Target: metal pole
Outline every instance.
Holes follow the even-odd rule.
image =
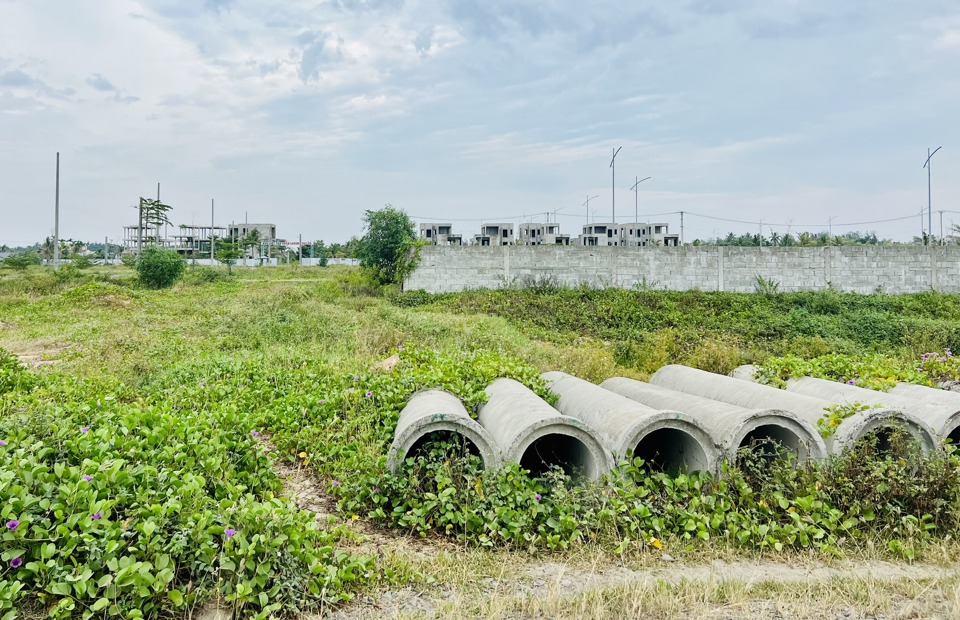
[[[210,250],[211,266],[213,266],[213,262],[215,257],[214,251],[215,239],[215,226],[214,222],[215,212],[215,205],[213,197],[211,200],[211,222],[210,245],[211,249]]]
[[[159,207],[160,199],[160,184],[158,181],[157,188],[157,199],[158,207]],[[159,238],[159,224],[158,226],[157,233],[157,237]],[[159,239],[158,240],[158,246],[159,244],[162,248],[163,247],[163,243],[159,243]],[[165,226],[165,237],[167,233],[166,228],[166,224]],[[159,212],[159,208],[158,209],[158,214]]]
[[[613,152],[610,167],[612,171],[612,222],[614,225],[615,230],[616,228],[615,201],[615,158],[623,146],[611,151]],[[619,231],[617,231],[618,235],[619,237]]]
[[[680,229],[681,227],[680,236],[680,245],[684,245],[684,211],[680,211]]]
[[[943,224],[943,210],[939,210],[940,222],[940,228],[939,245],[944,245]]]
[[[53,264],[54,270],[57,270],[59,265],[59,198],[60,176],[60,156],[58,151],[56,157],[56,173],[55,196],[55,225],[54,236],[53,259]]]
[[[635,220],[634,224],[635,228],[635,238],[639,238],[639,234],[636,229],[636,223],[638,223],[638,204],[639,184],[653,177],[647,177],[643,179],[637,179],[635,185],[630,189],[635,191]],[[637,246],[639,246],[641,242],[636,241]]]
[[[299,255],[299,262],[303,263],[302,262],[303,255],[302,250],[302,234],[300,234],[299,237],[298,251]]]
[[[109,261],[109,250],[108,239],[109,238],[105,237],[104,248],[104,254],[105,263],[106,265]]]
[[[139,201],[138,210],[138,224],[137,247],[137,254],[138,258],[142,253],[143,231],[143,198],[141,197]]]
[[[932,203],[931,180],[931,176],[932,164],[931,160],[932,156],[942,148],[942,146],[935,149],[932,153],[928,147],[928,156],[923,167],[927,167],[928,172],[928,236],[927,243],[929,243],[929,239],[932,235]]]

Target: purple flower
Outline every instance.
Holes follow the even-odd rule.
[[[253,438],[258,438],[260,433],[257,431],[255,430],[250,432]]]
[[[80,431],[85,434],[89,432],[90,428],[89,426],[84,426],[82,427],[81,427]]]
[[[98,398],[97,403],[97,407],[102,407],[101,401]]]
[[[227,539],[231,539],[237,532],[236,530],[231,528],[228,528],[224,530],[224,535],[225,535]]]
[[[91,519],[95,521],[101,519],[103,514],[99,511],[91,515]]]
[[[399,345],[398,347],[398,351],[402,352],[404,351],[404,347],[403,345]]]
[[[23,562],[22,558],[18,557],[14,558],[12,558],[9,562],[10,567],[13,568],[18,568],[22,566]]]
[[[7,445],[7,441],[3,440],[0,440],[0,446],[5,446]]]
[[[205,388],[205,382],[203,381],[199,381],[199,387],[203,388],[204,386]]]
[[[354,375],[353,380],[354,382],[358,382],[359,380],[359,376]]]
[[[89,475],[83,475],[82,479],[85,481],[90,482],[93,478],[93,476]]]
[[[325,399],[320,399],[319,402],[319,404],[325,404]]]
[[[367,390],[366,393],[366,397],[369,398],[373,396],[373,392],[369,390]]]
[[[540,502],[542,498],[541,494],[537,493],[534,497],[535,501]]]
[[[20,523],[18,519],[14,519],[12,520],[11,520],[6,523],[6,527],[11,530],[14,531],[16,530]]]
[[[339,482],[338,480],[333,480],[331,484],[331,486],[336,487],[338,487],[340,483]]]
[[[847,381],[848,386],[849,385],[855,385],[855,380],[853,379],[851,379]]]

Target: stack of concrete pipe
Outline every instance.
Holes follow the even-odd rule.
[[[787,391],[735,378],[678,365],[669,365],[661,368],[651,378],[651,383],[683,392],[743,407],[755,409],[769,408],[790,411],[814,426],[827,412],[826,408],[842,403],[793,391]],[[830,454],[840,454],[865,435],[899,429],[908,433],[925,452],[936,449],[940,442],[935,431],[925,422],[911,413],[895,408],[884,407],[860,412],[845,418],[837,427],[835,433],[825,441]]]
[[[865,435],[899,429],[908,433],[924,451],[936,450],[944,438],[960,443],[960,394],[902,383],[887,393],[811,378],[790,381],[786,391],[752,382],[750,369],[741,368],[737,379],[675,364],[661,368],[647,383],[624,378],[611,378],[599,386],[559,371],[541,375],[558,399],[553,407],[523,385],[511,379],[498,379],[486,388],[487,402],[479,407],[475,420],[456,396],[435,388],[415,394],[401,413],[388,458],[390,471],[397,471],[404,460],[421,452],[440,433],[457,434],[488,470],[512,461],[537,474],[559,465],[568,474],[594,480],[628,455],[641,458],[653,468],[671,472],[716,471],[721,460],[734,459],[742,448],[766,454],[772,451],[799,461],[814,460],[842,452]],[[879,406],[856,413],[840,422],[833,435],[824,441],[816,427],[830,406],[855,402]]]

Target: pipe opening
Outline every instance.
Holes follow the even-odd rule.
[[[960,445],[960,426],[959,426],[948,434],[946,438],[949,443],[955,446]]]
[[[636,446],[633,452],[634,458],[641,458],[649,470],[675,474],[708,469],[708,460],[705,452],[697,440],[691,435],[681,430],[673,428],[661,428],[645,435]]]
[[[454,431],[444,430],[428,432],[416,440],[404,456],[403,459],[423,457],[429,461],[442,461],[452,458],[463,458],[474,457],[478,460],[482,459],[480,451],[473,441],[461,434]]]
[[[592,477],[596,474],[597,466],[587,446],[577,438],[568,435],[553,433],[538,438],[527,447],[520,460],[520,466],[529,471],[531,476],[538,477],[545,475],[556,467],[560,467],[566,475],[576,479],[586,476]]]
[[[803,444],[797,434],[787,428],[778,425],[770,424],[758,426],[745,435],[738,448],[738,453],[746,451],[765,460],[791,458],[798,461],[803,449]]]
[[[873,456],[904,458],[922,450],[921,442],[905,429],[895,425],[880,426],[865,433],[856,440],[853,448],[858,451],[867,453]]]

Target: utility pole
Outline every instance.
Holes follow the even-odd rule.
[[[160,200],[160,182],[158,182],[157,185],[157,200],[158,206],[159,208]],[[165,225],[165,238],[168,233],[166,226],[166,222]],[[157,237],[159,238],[159,225],[158,223]],[[160,243],[161,247],[164,245]]]
[[[59,198],[60,176],[60,156],[58,151],[56,154],[56,172],[55,195],[55,220],[53,256],[53,265],[55,271],[59,266]]]
[[[109,238],[105,237],[104,248],[104,255],[105,265],[109,263],[109,244],[108,239]]]
[[[832,239],[833,235],[832,234],[832,220],[837,218],[835,217],[837,216],[831,216],[828,220],[828,234],[831,239]]]
[[[612,150],[613,153],[610,165],[612,172],[612,222],[616,230],[615,198],[615,159],[622,147],[622,146]],[[619,231],[617,231],[618,235],[619,238]]]
[[[144,201],[142,197],[140,197],[138,208],[138,222],[137,245],[137,254],[138,258],[142,253],[143,231],[143,207]]]
[[[680,210],[680,246],[684,245],[684,211]]]
[[[210,249],[211,267],[214,264],[215,252],[214,248],[215,244],[215,233],[214,235],[215,227],[214,221],[215,211],[215,205],[213,197],[211,200],[211,224],[210,245]]]
[[[762,227],[763,223],[761,218],[760,220],[758,229],[759,231],[759,235],[758,239],[759,243],[759,247],[763,248],[763,240]]]
[[[939,210],[940,222],[940,232],[939,245],[944,245],[943,222],[943,215],[944,211],[943,210]]]
[[[298,261],[302,263],[303,254],[302,251],[302,234],[299,234],[299,238],[298,249],[299,257]]]
[[[936,149],[931,153],[928,147],[928,156],[925,162],[924,166],[928,171],[928,236],[927,243],[929,243],[929,238],[932,234],[932,210],[931,175],[932,166],[931,161],[932,156],[942,148],[942,146]]]
[[[631,190],[635,191],[635,209],[634,228],[639,221],[638,216],[638,204],[639,184],[644,181],[648,180],[653,177],[647,177],[641,180],[637,177],[635,177],[636,181],[634,185]],[[635,240],[639,237],[635,229]],[[636,242],[639,247],[640,243],[638,239]]]

